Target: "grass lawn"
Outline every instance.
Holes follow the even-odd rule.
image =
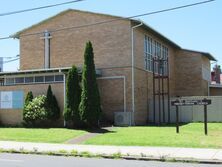
[[[68,140],[78,136],[82,135],[87,132],[81,130],[77,130],[58,128],[41,129],[35,128],[0,128],[0,140],[16,141],[35,142],[57,143],[63,143]]]
[[[108,133],[97,136],[86,141],[84,144],[109,145],[115,145],[138,146],[162,146],[183,147],[187,147],[210,148],[222,148],[222,123],[208,123],[208,136],[204,135],[204,123],[191,123],[181,126],[180,127],[180,133],[176,135],[176,128],[172,126],[173,127],[157,127],[153,126],[141,127],[143,126],[137,127],[128,127],[114,128],[113,132],[108,132]]]

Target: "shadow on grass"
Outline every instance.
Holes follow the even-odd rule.
[[[165,124],[161,123],[163,124],[152,123],[150,123],[144,126],[145,127],[176,127],[176,124],[175,123]],[[179,123],[179,126],[182,126],[190,124],[191,123]]]
[[[116,133],[113,129],[112,131],[112,127],[108,127],[110,128],[100,128],[90,129],[86,129],[87,132],[92,133],[97,133],[101,134],[110,133]]]

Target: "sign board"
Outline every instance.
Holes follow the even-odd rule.
[[[186,99],[179,99],[171,101],[171,105],[174,106],[183,106],[198,105],[210,105],[211,103],[211,99],[201,99],[203,100],[189,99],[190,100]]]
[[[24,96],[24,92],[22,91],[0,91],[0,109],[22,109],[23,107]]]
[[[205,134],[206,136],[208,132],[207,125],[207,105],[210,105],[212,103],[211,100],[212,99],[206,99],[206,98],[201,100],[193,99],[178,99],[171,101],[171,105],[174,106],[176,106],[176,132],[179,133],[179,106],[183,106],[198,105],[203,105],[204,107],[204,128]]]

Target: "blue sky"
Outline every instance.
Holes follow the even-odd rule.
[[[202,5],[178,10],[144,17],[139,18],[158,31],[179,45],[183,48],[202,51],[211,53],[218,61],[218,64],[222,64],[222,55],[221,51],[222,47],[222,0],[215,0],[217,1]],[[199,2],[202,0],[133,0],[85,0],[85,1],[57,7],[45,9],[8,16],[0,17],[1,28],[0,29],[0,37],[8,36],[20,30],[58,13],[69,8],[96,12],[110,14],[120,16],[130,16],[149,12],[191,3]],[[17,1],[13,0],[8,0],[6,1],[2,1],[0,7],[0,13],[41,6],[69,1],[67,0],[49,0],[45,1],[33,0],[21,0]],[[19,54],[19,41],[14,39],[8,40],[0,40],[0,57],[12,57]],[[19,69],[19,61],[4,64],[4,71],[13,71]]]

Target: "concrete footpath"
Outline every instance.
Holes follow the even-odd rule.
[[[106,146],[84,145],[58,144],[38,143],[24,142],[0,141],[0,150],[12,150],[20,152],[28,151],[41,153],[42,152],[60,152],[60,153],[65,151],[69,153],[74,150],[79,153],[83,152],[87,152],[95,155],[96,154],[108,156],[111,156],[115,154],[119,154],[122,158],[131,159],[154,160],[163,160],[186,161],[194,161],[202,163],[222,163],[222,149],[210,149],[188,148],[164,147],[153,147],[131,146]]]

